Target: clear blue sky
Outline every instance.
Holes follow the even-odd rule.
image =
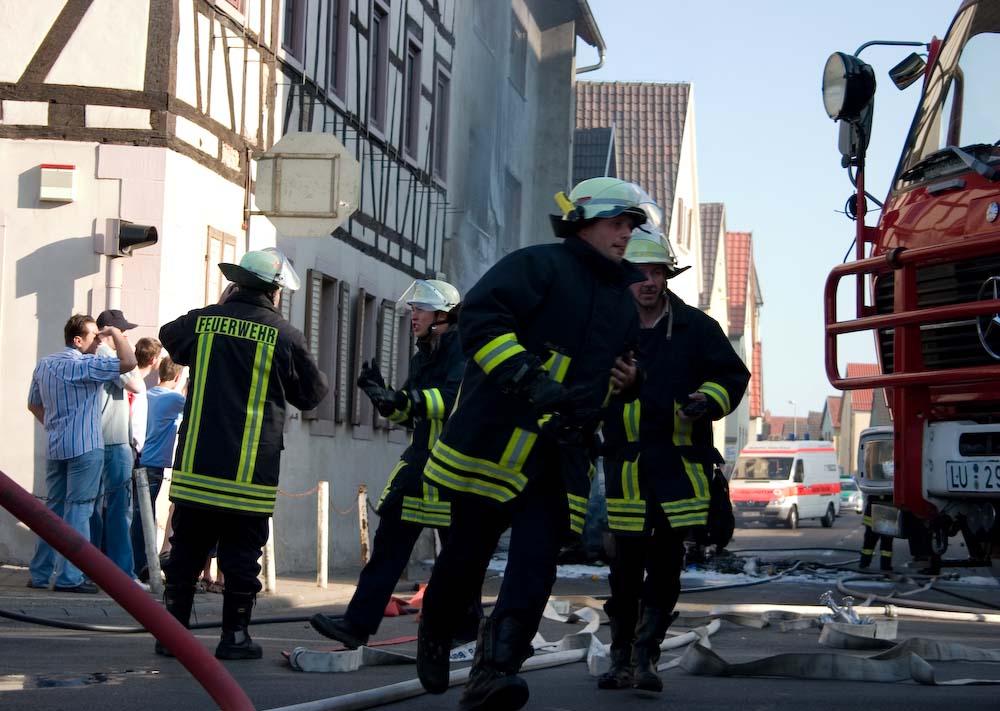
[[[822,408],[825,397],[837,393],[828,383],[824,368],[822,290],[830,268],[841,261],[853,237],[854,224],[839,213],[852,190],[845,171],[840,168],[836,125],[826,116],[821,99],[821,74],[828,55],[835,51],[852,52],[869,40],[910,40],[927,42],[935,35],[943,38],[960,0],[840,0],[836,2],[793,2],[778,0],[588,0],[608,48],[604,69],[579,76],[581,80],[691,82],[694,90],[700,201],[726,203],[728,230],[753,232],[755,259],[763,294],[762,325],[765,406],[775,414],[792,415],[794,399],[798,415]],[[881,200],[885,195],[919,96],[919,83],[900,93],[891,83],[886,72],[913,49],[897,47],[870,47],[860,56],[875,68],[878,87],[867,177],[868,191]],[[871,338],[864,335],[840,342],[841,362],[876,362]],[[596,62],[594,49],[580,45],[577,60],[581,65]]]

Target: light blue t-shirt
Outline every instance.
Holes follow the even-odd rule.
[[[168,468],[173,466],[173,455],[177,431],[182,418],[185,401],[185,397],[175,390],[157,386],[150,389],[146,394],[148,406],[146,438],[140,459],[143,466]]]

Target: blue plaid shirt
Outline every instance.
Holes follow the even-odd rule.
[[[63,351],[43,358],[36,367],[33,374],[28,399],[29,404],[44,406],[44,426],[48,435],[47,457],[51,460],[61,460],[73,458],[104,446],[102,434],[99,395],[105,382],[116,380],[120,374],[120,359],[84,354],[72,347],[66,347]]]

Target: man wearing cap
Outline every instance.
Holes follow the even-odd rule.
[[[282,289],[297,290],[301,282],[285,256],[276,249],[246,252],[239,264],[222,263],[218,267],[236,287],[218,304],[195,310],[162,327],[158,336],[176,364],[190,366],[190,383],[178,439],[169,497],[173,503],[171,555],[164,568],[166,577],[165,608],[186,627],[189,622],[197,578],[212,547],[218,543],[218,564],[225,577],[221,639],[214,654],[220,659],[259,659],[262,648],[251,640],[248,630],[255,598],[260,589],[258,561],[268,536],[268,522],[276,500],[286,403],[302,410],[314,409],[328,392],[327,381],[309,351],[304,338],[277,310]],[[157,654],[171,654],[157,641]]]
[[[100,549],[128,576],[135,579],[130,527],[132,518],[132,484],[131,475],[133,464],[131,423],[129,393],[136,393],[145,388],[134,368],[128,373],[121,375],[117,381],[105,383],[100,400],[102,432],[105,444],[101,489],[91,520],[91,542]],[[122,332],[128,351],[133,349],[124,333],[137,326],[125,318],[121,310],[113,309],[101,312],[96,319],[97,327],[103,329],[111,326]],[[117,357],[117,346],[111,337],[103,337],[96,354],[103,357]]]
[[[667,280],[689,268],[677,268],[673,250],[658,228],[659,208],[650,205],[648,223],[634,232],[625,256],[645,274],[645,281],[632,285],[641,323],[639,358],[646,374],[638,401],[612,404],[602,426],[605,482],[609,527],[615,535],[615,554],[610,563],[611,597],[605,605],[611,628],[611,669],[598,679],[599,689],[637,688],[652,691],[663,690],[656,669],[662,643],[680,592],[680,575],[684,560],[686,534],[703,529],[708,521],[711,476],[721,457],[713,445],[712,422],[730,413],[742,399],[750,374],[716,321],[698,309],[687,305],[666,288]]]
[[[27,408],[45,428],[48,442],[46,472],[47,502],[51,510],[86,539],[90,539],[90,520],[98,493],[104,459],[100,407],[100,398],[104,383],[114,381],[135,367],[136,361],[121,331],[112,325],[99,330],[91,316],[78,314],[71,317],[64,326],[64,350],[42,359],[33,372]],[[97,593],[98,587],[84,579],[83,573],[67,559],[60,570],[55,570],[56,554],[50,545],[40,539],[29,567],[31,576],[28,587],[47,588],[52,574],[57,573],[53,589],[64,592]],[[95,355],[101,337],[110,337],[119,349],[120,357],[106,357]]]
[[[452,530],[436,562],[423,602],[418,645],[418,674],[426,691],[442,694],[448,687],[449,653],[455,610],[463,610],[478,593],[483,574],[501,534],[509,527],[511,535],[507,566],[496,607],[481,625],[475,658],[459,707],[463,709],[519,709],[528,701],[528,685],[516,674],[532,650],[531,643],[555,579],[556,554],[570,533],[581,532],[590,488],[590,448],[602,407],[611,399],[628,398],[638,379],[629,354],[638,335],[638,319],[629,286],[643,275],[622,259],[633,228],[646,220],[638,188],[615,178],[595,178],[576,185],[569,197],[559,194],[563,215],[553,217],[553,228],[562,243],[533,246],[512,252],[491,268],[467,294],[459,321],[460,340],[468,360],[457,406],[434,447],[424,471],[425,480],[451,499]]]

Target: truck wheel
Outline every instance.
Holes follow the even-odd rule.
[[[786,524],[788,528],[793,530],[798,528],[799,517],[798,516],[797,507],[793,506],[790,511],[786,520]]]
[[[826,513],[820,520],[821,525],[825,528],[829,528],[833,526],[835,515],[834,506],[829,503]]]

